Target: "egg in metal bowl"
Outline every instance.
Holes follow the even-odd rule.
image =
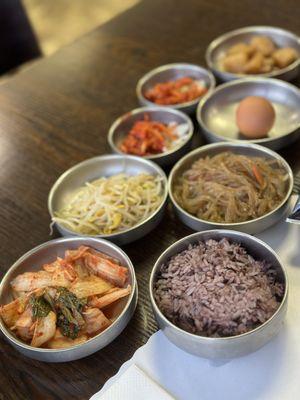
[[[278,150],[292,143],[298,139],[300,134],[300,113],[299,109],[300,99],[300,93],[298,88],[287,82],[276,79],[254,77],[236,80],[225,83],[219,86],[211,93],[203,97],[198,106],[196,114],[197,120],[204,135],[209,143],[213,143],[223,141],[235,141],[255,143],[265,146],[274,150]],[[251,113],[247,115],[245,111],[237,115],[240,104],[248,98],[256,98],[258,97],[264,99],[269,102],[271,107],[275,110],[275,117],[272,125],[272,115],[270,124],[270,116],[263,117],[263,108],[259,105],[255,107],[259,112],[255,112],[254,106]],[[240,127],[246,126],[245,123],[251,128],[258,129],[257,133],[265,132],[266,136],[247,137],[240,132],[237,122],[242,123]]]

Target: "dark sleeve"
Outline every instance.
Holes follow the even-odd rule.
[[[41,55],[40,49],[23,6],[20,0],[1,0],[0,3],[0,74],[1,74],[11,69],[16,67],[24,62],[32,59]]]

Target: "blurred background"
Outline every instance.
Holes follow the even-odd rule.
[[[72,42],[76,39],[108,21],[137,4],[141,0],[0,0],[0,74],[8,73],[13,73],[26,62],[30,62],[38,57],[51,55],[62,47]]]
[[[140,0],[23,0],[24,6],[43,53],[45,55],[49,55],[53,53],[63,46],[73,41],[79,37],[100,25],[108,21],[120,13],[135,5]]]

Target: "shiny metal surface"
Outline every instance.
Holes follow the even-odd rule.
[[[118,259],[129,271],[129,276],[128,283],[132,285],[132,291],[128,298],[125,298],[116,305],[112,313],[117,317],[115,321],[106,330],[82,344],[77,345],[70,348],[57,350],[51,349],[35,348],[28,345],[19,340],[12,332],[7,329],[0,317],[0,328],[2,332],[11,345],[24,355],[41,361],[50,362],[62,362],[71,361],[85,357],[103,348],[115,339],[124,329],[133,315],[137,302],[138,293],[135,275],[134,268],[128,256],[119,248],[115,245],[103,239],[78,237],[76,238],[59,238],[42,244],[29,251],[13,264],[4,277],[0,285],[0,305],[6,304],[13,300],[10,283],[14,277],[21,273],[40,270],[43,264],[53,262],[57,256],[63,257],[66,250],[71,249],[75,249],[82,245],[86,245],[98,250]]]
[[[188,76],[195,79],[204,80],[209,93],[214,88],[216,83],[213,74],[206,69],[197,65],[182,63],[174,63],[158,67],[150,71],[139,80],[136,89],[136,91],[139,102],[142,106],[156,106],[156,104],[146,99],[144,96],[145,91],[153,87],[155,84],[177,79],[183,77]],[[199,99],[199,98],[190,102],[174,105],[170,105],[169,107],[179,110],[188,114],[192,114],[196,109]]]
[[[154,314],[158,324],[170,341],[180,348],[188,352],[197,356],[213,359],[229,359],[242,356],[257,350],[269,342],[279,331],[283,324],[287,309],[288,291],[288,281],[286,272],[277,255],[270,247],[260,240],[247,234],[233,231],[223,230],[213,230],[195,233],[180,240],[170,246],[158,259],[155,264],[150,277],[150,297]],[[251,255],[256,259],[266,260],[274,266],[278,272],[279,278],[285,285],[285,291],[283,299],[278,309],[270,319],[255,329],[244,334],[229,337],[215,338],[210,338],[189,333],[178,327],[169,321],[160,310],[154,299],[153,288],[157,274],[162,264],[168,261],[170,257],[186,249],[188,245],[203,240],[214,239],[219,240],[225,237],[232,241],[237,242],[244,246]]]
[[[121,173],[125,173],[131,175],[135,175],[139,173],[145,173],[162,176],[164,184],[164,190],[162,194],[163,201],[154,214],[151,215],[145,220],[133,227],[122,232],[105,235],[96,235],[93,237],[100,237],[121,245],[127,244],[144,236],[156,227],[162,219],[168,194],[167,189],[167,179],[165,174],[161,168],[151,161],[140,157],[120,155],[102,155],[104,156],[95,157],[82,162],[74,166],[61,175],[50,190],[48,201],[48,208],[51,218],[52,218],[57,210],[64,206],[74,191],[87,182],[97,179],[103,176],[109,176]],[[63,236],[86,236],[80,235],[68,229],[61,224],[56,224],[56,227]]]
[[[290,215],[287,216],[286,222],[293,223],[299,225],[300,225],[300,195],[299,195],[292,211]]]
[[[268,26],[249,26],[226,33],[212,41],[207,49],[205,57],[208,66],[212,71],[216,77],[222,81],[228,81],[239,78],[250,76],[250,74],[235,74],[223,71],[220,65],[221,60],[227,52],[228,48],[235,44],[242,42],[247,43],[254,35],[265,35],[271,38],[278,47],[294,47],[300,55],[300,41],[299,37],[291,32],[280,28]],[[300,67],[300,58],[286,68],[270,72],[270,73],[255,75],[256,76],[277,78],[289,81],[297,77]]]
[[[190,118],[185,114],[175,109],[155,106],[156,107],[144,107],[135,109],[125,114],[116,120],[111,127],[108,134],[108,141],[112,149],[115,153],[124,154],[119,148],[119,146],[136,121],[143,120],[145,114],[149,115],[150,119],[154,121],[158,121],[167,124],[174,122],[178,124],[187,124],[188,126],[187,132],[183,141],[173,149],[160,154],[142,157],[142,158],[151,160],[162,166],[172,165],[173,164],[184,155],[185,155],[190,148],[194,127]]]
[[[197,231],[216,228],[229,229],[253,234],[261,232],[287,216],[290,208],[290,197],[293,187],[293,174],[287,162],[278,154],[269,149],[256,144],[232,142],[221,142],[201,147],[191,152],[175,164],[169,175],[168,185],[169,195],[174,207],[176,213],[182,222],[191,228]],[[206,221],[198,218],[190,214],[180,207],[176,201],[173,194],[174,184],[179,176],[192,165],[193,162],[206,156],[213,156],[225,151],[229,151],[238,154],[243,154],[249,156],[257,156],[279,160],[285,169],[289,178],[287,184],[287,194],[281,203],[276,209],[261,217],[249,221],[237,223],[219,223]]]
[[[205,137],[210,143],[222,141],[234,141],[239,140],[243,142],[254,143],[260,144],[274,150],[278,150],[285,146],[290,144],[298,139],[300,135],[300,90],[295,86],[283,81],[277,79],[255,78],[245,78],[226,83],[219,86],[212,92],[204,97],[200,102],[197,109],[197,119]],[[267,138],[251,140],[247,139],[240,134],[236,122],[236,110],[240,101],[248,96],[260,96],[265,98],[271,102],[275,108],[276,116],[274,125]]]

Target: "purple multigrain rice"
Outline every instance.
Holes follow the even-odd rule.
[[[189,246],[188,249],[172,257],[166,264],[162,265],[157,277],[154,287],[154,296],[159,308],[170,321],[186,331],[204,336],[215,337],[222,337],[238,335],[251,330],[260,325],[270,318],[278,308],[283,297],[285,287],[283,283],[278,282],[276,270],[264,261],[257,261],[239,244],[230,242],[225,238],[219,241],[212,239]]]

